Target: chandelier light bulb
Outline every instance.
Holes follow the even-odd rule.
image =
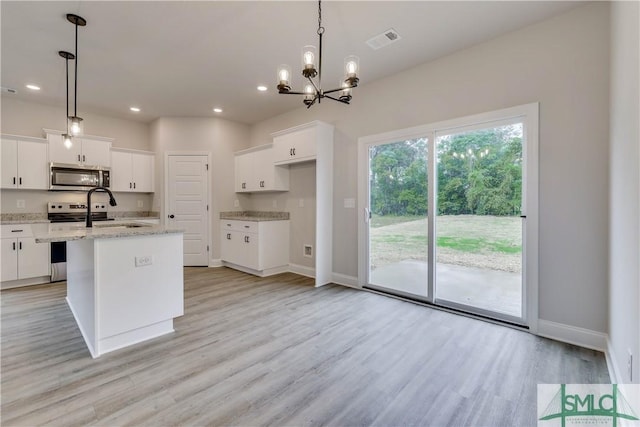
[[[315,61],[315,56],[313,52],[309,50],[306,50],[303,56],[304,65],[307,66],[313,66]]]

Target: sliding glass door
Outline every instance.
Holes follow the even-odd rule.
[[[528,183],[528,156],[537,161],[537,150],[527,150],[528,139],[537,138],[537,103],[520,109],[532,115],[513,113],[519,109],[505,110],[506,117],[500,118],[500,112],[428,126],[410,129],[361,139],[359,159],[361,203],[364,219],[360,229],[360,254],[364,261],[359,270],[365,287],[518,324],[527,324],[527,311],[535,311],[537,270],[537,238],[529,242],[527,236],[537,232],[537,212],[533,213],[535,220],[530,225],[526,214],[527,196],[537,207],[537,185]],[[527,282],[530,289],[531,305],[527,299]]]
[[[437,168],[436,231],[435,302],[441,304],[489,315],[517,319],[522,318],[522,249],[523,235],[522,220],[522,144],[523,124],[519,122],[506,125],[496,125],[488,124],[480,129],[440,132],[436,136]]]
[[[427,138],[417,138],[403,141],[370,146],[368,150],[369,176],[369,263],[368,268],[369,282],[372,286],[393,291],[401,294],[426,298],[428,294],[428,281],[427,204],[428,196],[427,173]]]

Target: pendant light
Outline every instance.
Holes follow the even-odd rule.
[[[71,132],[71,135],[76,136],[82,135],[83,131],[83,119],[77,115],[77,91],[78,69],[78,26],[86,26],[86,20],[78,15],[72,14],[67,14],[66,16],[67,20],[75,26],[75,61],[74,84],[74,115],[68,117],[68,128]]]
[[[65,59],[66,81],[66,112],[65,121],[67,125],[66,133],[62,135],[64,142],[64,146],[69,150],[72,146],[72,139],[69,130],[69,76],[68,63],[70,59],[75,59],[74,54],[66,51],[58,51],[59,55]]]
[[[344,60],[345,74],[344,80],[340,82],[338,88],[324,91],[321,86],[322,72],[322,39],[325,29],[322,25],[322,14],[321,1],[318,1],[318,27],[317,32],[319,44],[318,52],[316,52],[316,47],[311,45],[304,46],[302,56],[302,75],[306,80],[304,88],[302,92],[296,91],[292,91],[290,86],[291,76],[291,68],[285,64],[279,66],[277,75],[278,81],[278,90],[280,94],[304,95],[303,103],[309,108],[316,102],[320,103],[323,98],[328,98],[345,104],[349,104],[352,98],[351,89],[357,87],[359,80],[357,74],[359,70],[359,57],[351,55]],[[313,79],[317,77],[317,81]]]

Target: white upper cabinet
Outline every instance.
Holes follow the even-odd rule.
[[[84,137],[74,138],[71,147],[65,147],[61,132],[45,130],[49,144],[49,161],[55,163],[74,164],[92,166],[110,167],[111,161],[111,157],[110,152],[112,143],[112,139],[99,137]]]
[[[132,152],[123,150],[114,150],[111,151],[111,188],[113,191],[126,192],[154,192],[154,164],[155,156],[151,153]]]
[[[274,166],[274,151],[272,145],[267,145],[235,153],[235,192],[254,192],[285,191],[289,191],[289,172],[288,168],[279,166]]]
[[[318,144],[328,143],[332,143],[333,139],[333,126],[317,121],[316,121],[278,132],[272,134],[274,150],[274,164],[279,165],[310,161],[316,159],[318,150]]]
[[[2,168],[0,182],[1,187],[7,189],[11,188],[22,189],[48,189],[47,143],[42,139],[7,135],[2,137],[1,143],[2,157]]]

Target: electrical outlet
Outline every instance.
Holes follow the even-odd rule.
[[[138,208],[142,208],[143,206],[143,200],[137,200],[137,206]]]
[[[630,349],[628,349],[628,355],[627,366],[628,378],[629,382],[632,382],[633,380],[633,373],[632,368],[633,370],[633,357],[632,353]]]
[[[25,209],[25,200],[23,199],[18,199],[17,202],[17,208]]]
[[[148,266],[153,264],[153,257],[151,256],[138,256],[140,257],[135,257],[135,266],[137,267]]]

